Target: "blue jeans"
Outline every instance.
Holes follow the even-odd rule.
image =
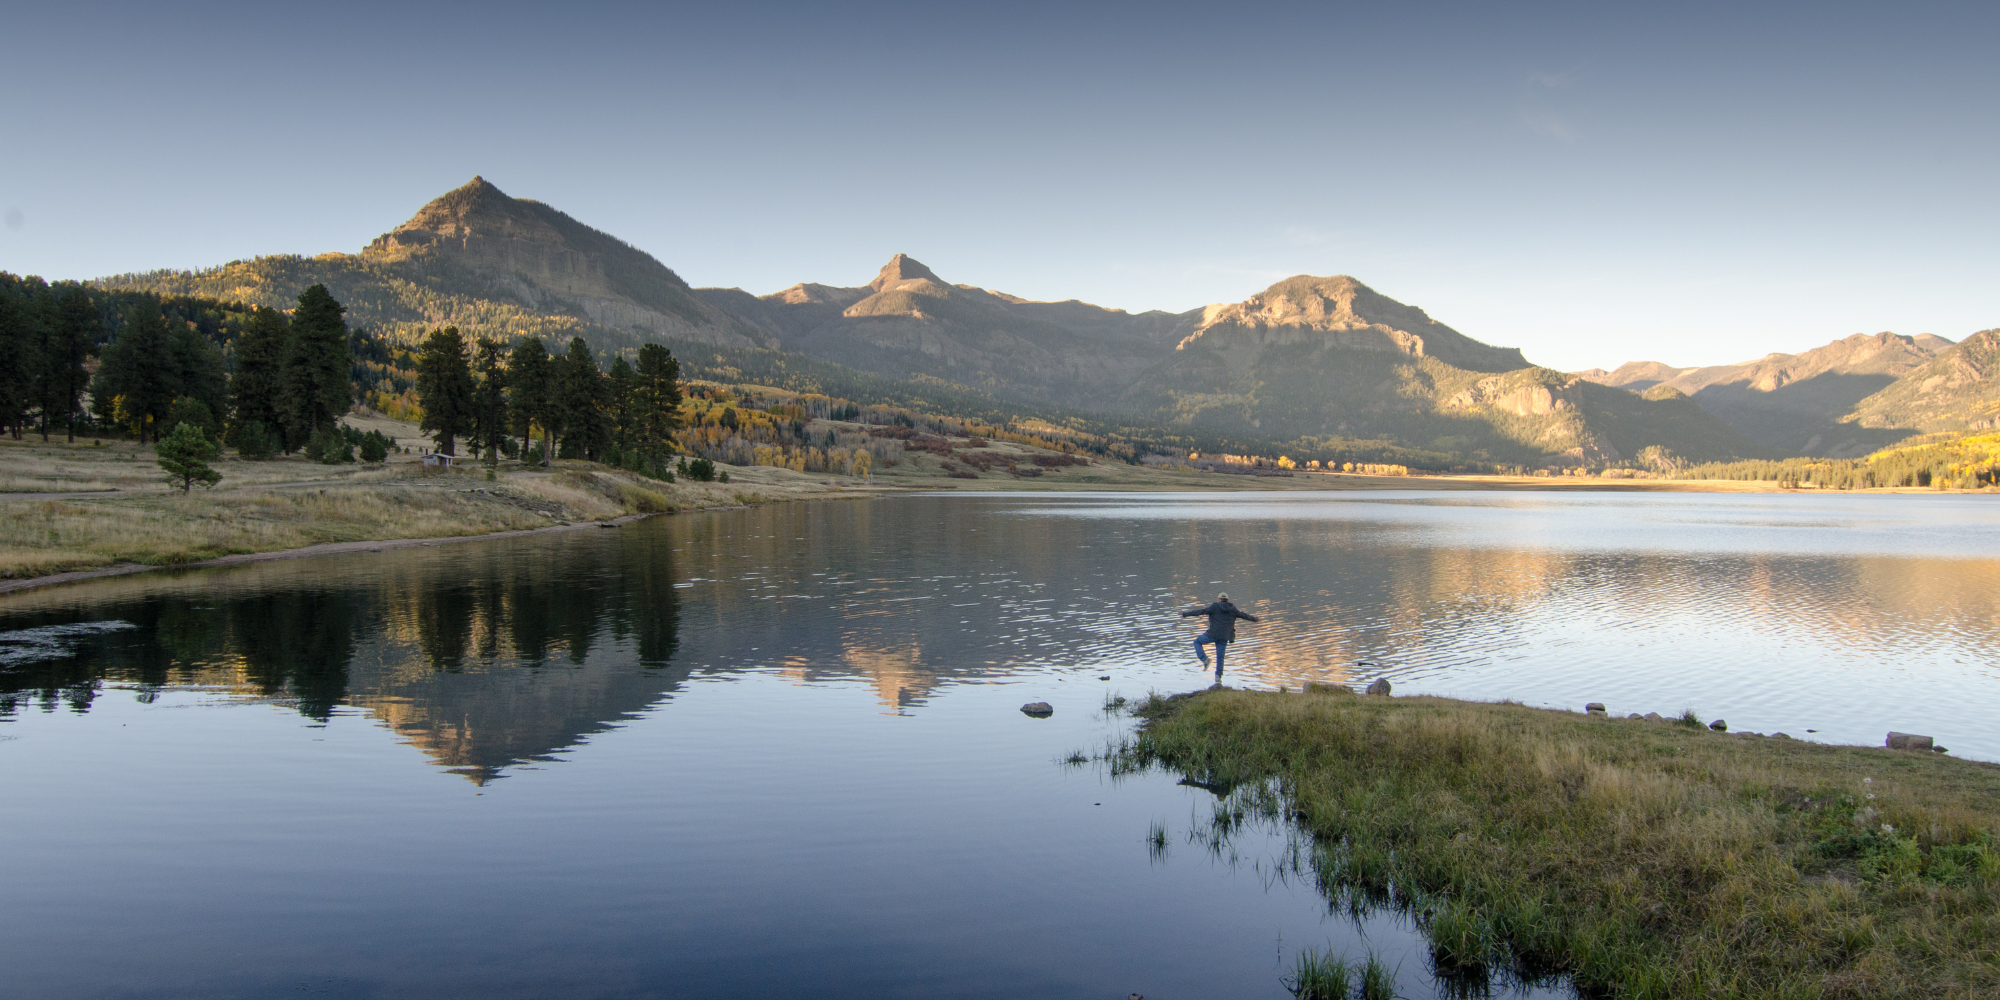
[[[1205,632],[1194,640],[1195,651],[1205,664],[1208,658],[1202,647],[1206,644],[1212,643],[1215,648],[1215,665],[1218,671],[1222,670],[1228,641],[1214,638],[1209,634]]]

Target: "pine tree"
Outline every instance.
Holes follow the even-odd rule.
[[[507,374],[504,364],[503,344],[482,337],[476,344],[474,367],[479,382],[475,394],[478,419],[477,437],[474,443],[475,449],[485,449],[490,460],[497,462],[506,426],[507,408]]]
[[[215,456],[217,447],[194,421],[186,421],[178,424],[156,447],[157,462],[168,475],[170,483],[180,486],[186,494],[194,483],[199,482],[206,486],[213,486],[222,477],[205,463]]]
[[[343,317],[345,310],[321,284],[315,284],[302,293],[292,319],[292,348],[288,364],[288,381],[292,393],[294,423],[306,438],[317,430],[332,428],[353,404],[350,381],[352,364],[348,333]]]
[[[679,363],[665,346],[651,343],[640,346],[633,396],[639,445],[649,459],[656,461],[669,449],[674,430],[680,426],[679,408],[682,401]]]
[[[611,441],[622,454],[634,450],[637,443],[638,417],[634,394],[638,375],[622,355],[615,357],[605,377],[608,403],[608,425]]]
[[[290,452],[304,442],[286,436],[293,408],[288,402],[287,364],[291,354],[289,323],[280,311],[261,306],[254,311],[235,342],[236,369],[229,383],[235,415],[231,424],[231,439],[242,450],[245,429],[254,424],[260,429],[252,435],[259,438],[249,450],[261,454],[269,448]]]
[[[517,433],[521,438],[523,457],[528,452],[532,429],[539,424],[544,432],[543,465],[552,461],[551,436],[548,421],[552,390],[550,361],[545,347],[537,337],[528,337],[514,346],[510,355],[507,375],[509,403]]]
[[[42,352],[34,369],[40,384],[39,403],[43,416],[43,436],[47,439],[51,422],[61,422],[69,441],[74,443],[76,422],[90,378],[86,365],[88,358],[95,354],[104,329],[97,306],[83,285],[66,282],[59,293],[51,299]]]
[[[178,374],[171,358],[173,345],[155,296],[140,296],[122,334],[103,353],[102,363],[91,385],[92,405],[101,421],[129,426],[143,444],[162,422],[178,393]]]
[[[176,399],[185,397],[199,402],[212,417],[227,417],[229,397],[226,362],[221,350],[197,329],[183,324],[177,327],[170,325],[167,337],[167,354],[163,361],[169,367],[172,390]],[[171,431],[171,424],[164,424],[157,429],[158,434]]]
[[[419,429],[434,432],[440,453],[455,456],[456,438],[475,432],[478,416],[476,395],[466,345],[456,326],[434,331],[424,340],[419,358],[416,390],[424,413]]]
[[[588,345],[581,337],[575,337],[557,365],[559,423],[563,429],[564,452],[574,457],[594,460],[602,457],[604,445],[608,437],[605,415],[607,386]]]

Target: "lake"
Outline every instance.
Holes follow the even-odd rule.
[[[1216,797],[1164,773],[1113,779],[1092,758],[1132,724],[1106,702],[1209,685],[1189,646],[1201,623],[1174,613],[1226,590],[1261,623],[1243,623],[1223,682],[1260,689],[1322,681],[1566,708],[1726,717],[1731,728],[1873,745],[1890,729],[1929,734],[1960,756],[2000,760],[2000,509],[1989,496],[1408,492],[958,495],[798,503],[650,519],[624,527],[110,579],[0,597],[1,950],[9,995],[44,997],[1127,997],[1288,996],[1282,981],[1301,947],[1383,957],[1407,997],[1437,996],[1423,943],[1395,914],[1331,912],[1281,829],[1212,836]],[[1048,720],[1017,711],[1037,699],[1056,707]]]

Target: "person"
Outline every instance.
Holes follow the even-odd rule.
[[[1227,644],[1235,640],[1235,620],[1239,618],[1256,623],[1258,618],[1237,608],[1226,593],[1220,593],[1215,603],[1206,606],[1187,609],[1179,613],[1183,617],[1206,616],[1209,624],[1207,630],[1194,640],[1194,648],[1205,669],[1210,664],[1203,646],[1212,643],[1215,647],[1215,667],[1219,678],[1222,672]]]

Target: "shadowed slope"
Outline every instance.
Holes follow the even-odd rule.
[[[1632,362],[1608,373],[1600,368],[1575,374],[1594,382],[1636,390],[1663,385],[1694,397],[1695,401],[1757,444],[1790,452],[1819,453],[1832,426],[1863,400],[1952,347],[1952,341],[1926,334],[1913,336],[1882,333],[1871,335],[1857,334],[1797,355],[1775,354],[1740,364],[1679,369],[1656,362]]]

